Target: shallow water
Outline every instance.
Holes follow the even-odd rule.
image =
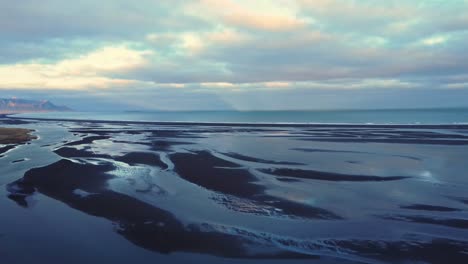
[[[157,261],[188,263],[209,262],[240,263],[277,261],[281,263],[414,263],[466,263],[468,259],[468,180],[466,160],[468,153],[468,126],[286,126],[138,124],[60,121],[37,121],[19,126],[35,129],[39,139],[10,151],[0,161],[0,209],[5,216],[0,221],[0,257],[12,263],[29,263],[33,259],[40,262],[99,263],[106,261],[147,263]]]

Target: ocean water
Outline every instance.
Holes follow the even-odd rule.
[[[321,111],[317,110],[313,111],[144,111],[122,112],[68,112],[46,113],[22,114],[17,116],[23,117],[59,119],[92,120],[131,121],[178,122],[216,122],[227,123],[231,122],[240,123],[321,123],[344,124],[461,124],[468,123],[468,108],[451,108],[449,109],[405,109],[383,110],[325,110]]]

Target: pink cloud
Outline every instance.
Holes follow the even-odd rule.
[[[235,13],[233,14],[224,15],[224,19],[228,24],[238,26],[256,29],[262,30],[273,31],[284,31],[296,29],[304,26],[306,23],[294,17],[275,15],[265,15],[242,13]]]
[[[251,1],[216,0],[202,0],[196,7],[207,13],[211,14],[223,23],[229,26],[269,31],[286,31],[300,28],[306,25],[306,21],[298,17],[294,11],[290,9],[281,7],[281,1],[277,3]]]

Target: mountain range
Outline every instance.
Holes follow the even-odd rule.
[[[38,101],[34,100],[29,100],[14,98],[8,99],[4,99],[0,98],[0,114],[22,113],[41,112],[54,112],[67,111],[71,111],[71,109],[65,106],[60,106],[56,105],[49,101],[45,100]]]

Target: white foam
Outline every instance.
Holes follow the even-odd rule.
[[[94,193],[90,193],[86,191],[79,189],[75,189],[73,192],[74,194],[83,198],[85,198],[89,196],[96,194]]]

